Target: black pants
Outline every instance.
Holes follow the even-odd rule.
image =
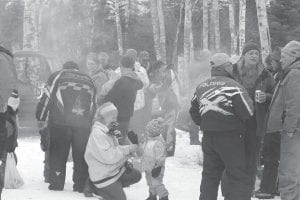
[[[141,179],[141,174],[138,170],[134,169],[129,169],[131,170],[126,170],[123,174],[119,179],[119,180],[114,183],[111,184],[111,185],[101,188],[97,188],[90,182],[92,192],[108,200],[126,200],[126,196],[124,191],[123,188],[126,187],[127,187],[140,181]]]
[[[200,143],[199,140],[199,126],[197,125],[192,122],[189,127],[190,128],[189,130],[190,140],[190,144],[195,144]]]
[[[202,148],[204,157],[203,166],[202,178],[200,190],[200,200],[217,200],[219,186],[222,175],[225,169],[226,177],[226,199],[231,200],[251,200],[251,182],[250,177],[247,172],[246,163],[245,146],[243,133],[233,132],[232,133],[228,132],[204,132],[202,140]]]
[[[66,171],[66,164],[68,156],[70,150],[70,146],[72,146],[72,153],[74,165],[73,178],[74,183],[73,188],[77,190],[83,190],[86,181],[88,176],[88,168],[86,163],[84,159],[84,154],[89,136],[90,130],[85,129],[77,127],[57,126],[49,126],[50,130],[50,147],[49,151],[50,163],[50,178],[49,182],[51,187],[55,189],[62,190],[64,187]]]
[[[263,149],[262,154],[264,167],[263,172],[262,181],[261,179],[260,189],[261,191],[266,193],[273,194],[277,193],[278,173],[278,169],[280,157],[280,142],[281,136],[279,132],[275,132],[277,133],[269,133],[265,135]]]

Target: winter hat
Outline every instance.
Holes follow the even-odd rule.
[[[63,69],[75,69],[79,70],[79,68],[78,64],[73,61],[69,61],[63,64]]]
[[[139,59],[142,60],[150,60],[149,53],[147,51],[143,51],[139,53]]]
[[[282,52],[284,52],[288,54],[297,58],[300,58],[300,42],[294,40],[292,41],[287,44],[286,45],[286,46],[282,48]]]
[[[256,50],[260,52],[260,48],[257,44],[252,42],[249,42],[245,44],[242,51],[242,55],[245,55],[248,51],[252,50]]]
[[[165,129],[163,122],[163,119],[161,118],[156,118],[158,119],[154,119],[149,122],[148,123],[146,126],[146,131],[148,136],[151,137],[156,137],[162,134],[163,134],[163,133]]]
[[[210,66],[213,67],[217,67],[223,65],[227,63],[231,63],[231,59],[230,58],[227,54],[223,53],[217,53],[211,57],[210,60]]]
[[[17,110],[20,104],[20,100],[19,97],[18,92],[17,90],[13,90],[12,94],[11,95],[8,99],[8,101],[7,105],[9,106],[15,111]]]
[[[113,116],[117,116],[118,112],[117,109],[111,102],[106,102],[108,103],[105,103],[97,109],[96,115],[95,116],[95,120],[105,119],[104,120],[111,118]]]

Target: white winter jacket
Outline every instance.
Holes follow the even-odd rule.
[[[124,165],[131,150],[135,148],[135,145],[128,145],[120,146],[114,136],[107,134],[109,128],[103,124],[99,122],[95,122],[92,129],[87,145],[85,155],[85,159],[88,165],[89,176],[92,182],[97,188],[101,188],[110,185],[118,180],[125,170]]]

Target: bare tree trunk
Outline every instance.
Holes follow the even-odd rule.
[[[163,7],[163,0],[157,0],[157,10],[159,22],[160,34],[160,43],[161,47],[162,61],[166,63],[166,43],[165,26],[164,18]]]
[[[208,33],[209,29],[208,22],[208,0],[203,0],[203,31],[202,35],[203,41],[203,50],[208,49]]]
[[[245,43],[245,30],[246,14],[246,0],[240,0],[239,3],[240,3],[239,10],[239,52],[241,55],[243,47]]]
[[[235,23],[235,11],[234,2],[233,0],[229,0],[229,24],[230,28],[231,44],[231,55],[236,55],[237,53],[237,37]]]
[[[124,32],[123,30],[124,34],[124,44],[126,48],[128,45],[128,36],[129,26],[129,22],[131,10],[131,0],[126,0],[125,9],[125,18],[124,22],[125,20]]]
[[[185,74],[186,78],[183,83],[183,87],[186,88],[188,88],[189,82],[188,70],[190,66],[191,62],[191,40],[192,31],[191,22],[191,0],[186,0],[185,3],[185,14],[184,33],[184,60]]]
[[[262,57],[264,63],[265,59],[269,54],[271,50],[271,46],[269,30],[267,15],[266,6],[266,2],[263,0],[256,0],[257,12],[258,23],[259,29],[260,38]]]
[[[218,51],[220,50],[220,36],[219,19],[219,0],[213,0],[212,5],[212,10],[213,16],[212,14],[212,19],[214,26],[214,38],[215,50]]]
[[[159,60],[162,59],[162,55],[160,45],[160,35],[159,30],[160,32],[159,26],[159,22],[157,8],[157,0],[150,0],[149,3],[150,3],[150,7],[152,23],[153,32],[154,40],[154,45],[156,53],[156,57],[158,61]]]
[[[37,50],[38,46],[38,27],[39,22],[37,22],[37,19],[39,19],[38,4],[36,4],[36,2],[32,0],[27,0],[23,3],[25,3],[24,13],[23,38],[23,49],[26,50]]]
[[[120,14],[119,1],[117,0],[115,0],[115,18],[117,31],[117,35],[118,45],[119,55],[123,55],[123,46],[122,31],[120,19]]]
[[[178,58],[177,54],[178,50],[178,41],[180,30],[180,29],[182,22],[182,17],[184,10],[184,0],[181,0],[180,8],[180,12],[179,19],[177,26],[176,33],[173,45],[172,64],[173,63],[176,69],[178,69]]]

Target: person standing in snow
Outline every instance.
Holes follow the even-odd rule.
[[[271,102],[268,120],[267,121],[267,133],[275,133],[279,131],[281,133],[280,154],[279,173],[278,171],[279,179],[279,191],[282,200],[298,200],[300,196],[299,184],[300,174],[300,100],[300,42],[296,41],[291,41],[282,48],[281,53],[281,58],[280,60],[283,71],[283,76],[281,81],[277,85]]]
[[[228,55],[223,53],[217,53],[210,59],[211,71],[211,78],[199,84],[197,88],[194,96],[191,102],[190,115],[195,124],[199,125],[203,133],[202,143],[203,159],[203,167],[200,191],[200,200],[217,200],[218,193],[218,189],[223,172],[225,172],[228,181],[227,184],[228,188],[225,198],[229,200],[251,200],[251,179],[247,171],[246,164],[245,141],[246,127],[244,122],[253,116],[253,103],[246,91],[245,88],[235,81],[232,76],[233,67]]]
[[[143,84],[143,88],[137,91],[136,99],[134,105],[134,112],[132,117],[130,121],[129,129],[134,131],[134,132],[138,134],[140,140],[143,140],[144,137],[143,134],[145,131],[145,127],[147,123],[147,113],[146,115],[147,110],[145,107],[145,101],[146,103],[145,95],[145,91],[146,89],[149,85],[149,79],[146,68],[144,68],[138,60],[137,51],[133,49],[128,49],[126,53],[126,55],[130,57],[135,60],[134,69],[134,71],[142,82]],[[143,64],[147,64],[144,61]]]
[[[266,133],[264,139],[262,151],[262,164],[264,165],[262,173],[262,179],[261,177],[260,187],[255,193],[255,197],[262,199],[269,199],[274,198],[274,196],[279,194],[278,189],[278,169],[280,157],[280,139],[281,141],[280,131],[272,133]],[[281,51],[277,46],[269,56],[270,71],[271,71],[276,82],[277,83],[282,79],[283,73],[280,62],[281,55]]]
[[[145,171],[147,184],[149,188],[149,197],[145,200],[157,200],[157,195],[159,198],[159,200],[168,200],[168,191],[163,183],[164,172],[165,170],[166,149],[166,145],[162,135],[164,132],[165,127],[164,125],[164,121],[161,117],[156,119],[154,119],[147,123],[146,130],[147,138],[143,145],[142,143],[141,156],[141,160],[134,160],[133,163],[134,168],[138,169],[141,171]]]
[[[18,146],[17,142],[18,134],[18,127],[17,116],[18,108],[20,104],[20,101],[17,90],[13,90],[11,97],[8,98],[7,106],[5,112],[4,110],[5,105],[3,100],[1,96],[1,100],[0,122],[0,200],[1,200],[1,195],[4,184],[5,165],[6,161],[7,153],[14,153],[16,161],[17,163],[17,158],[14,152],[16,147]]]
[[[240,59],[237,63],[233,65],[233,75],[234,79],[244,87],[247,91],[249,95],[254,103],[254,107],[255,111],[253,116],[247,122],[246,147],[247,156],[248,164],[248,171],[252,178],[252,188],[254,192],[255,187],[255,183],[257,172],[259,165],[260,152],[261,148],[262,141],[266,132],[265,127],[266,119],[273,92],[275,81],[272,75],[260,62],[260,47],[255,43],[250,42],[245,44],[243,48],[242,55]],[[225,184],[225,191],[226,189],[226,182]]]
[[[115,124],[117,116],[117,108],[111,103],[104,103],[98,110],[95,118],[95,122],[92,128],[91,135],[90,135],[85,153],[85,159],[88,165],[89,177],[90,177],[89,184],[91,192],[102,197],[107,200],[126,200],[126,196],[123,187],[127,187],[140,181],[141,177],[141,173],[129,165],[127,161],[131,156],[134,153],[138,150],[137,144],[123,145],[119,145],[118,139],[121,135]]]
[[[38,121],[43,121],[47,120],[50,136],[49,156],[50,164],[50,169],[49,190],[63,190],[64,188],[66,171],[66,164],[71,144],[72,146],[72,153],[74,165],[73,179],[74,183],[73,188],[74,191],[83,192],[84,186],[88,176],[88,172],[87,165],[84,159],[84,153],[89,136],[93,118],[96,108],[96,87],[92,79],[87,75],[79,71],[79,66],[70,60],[63,65],[63,69],[52,74],[49,78],[44,92],[37,106],[36,117]]]
[[[114,82],[112,88],[108,92],[103,99],[102,103],[111,102],[115,105],[118,110],[118,115],[117,120],[119,124],[119,128],[122,134],[120,141],[121,144],[125,144],[128,129],[131,118],[134,112],[134,107],[138,90],[140,90],[143,88],[143,84],[135,72],[134,69],[135,60],[128,56],[124,56],[121,60],[121,65],[120,69],[121,73],[121,77]]]

